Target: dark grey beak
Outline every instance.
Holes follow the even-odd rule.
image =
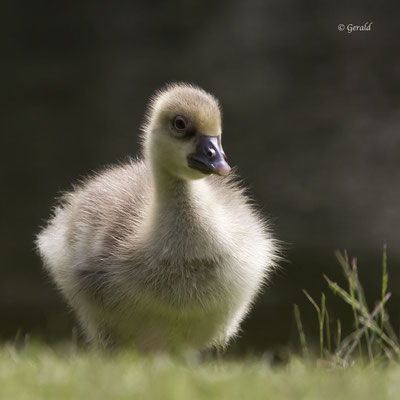
[[[189,167],[200,171],[206,174],[217,174],[223,176],[228,175],[231,169],[227,162],[225,154],[222,148],[220,136],[213,136],[199,135],[198,142],[196,148],[196,152],[188,156],[188,163]]]

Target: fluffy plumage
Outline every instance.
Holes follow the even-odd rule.
[[[175,351],[185,347],[200,350],[214,345],[223,346],[237,333],[242,320],[276,260],[275,246],[263,219],[250,203],[244,192],[232,178],[206,174],[188,165],[188,155],[198,151],[199,136],[221,140],[221,117],[218,102],[213,96],[194,86],[176,83],[157,93],[150,106],[142,138],[143,146],[142,159],[110,168],[88,179],[73,191],[64,195],[48,224],[37,237],[37,245],[46,268],[76,313],[88,338],[92,341],[105,346],[133,344],[141,351]],[[222,148],[217,146],[216,151],[224,155]]]

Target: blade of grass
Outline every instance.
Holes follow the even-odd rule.
[[[294,313],[297,326],[299,334],[300,340],[301,345],[304,357],[309,360],[308,348],[307,347],[306,339],[301,319],[299,307],[296,303],[294,306]]]
[[[355,287],[357,294],[358,301],[362,304],[366,311],[368,312],[368,306],[363,289],[361,283],[359,279],[357,263],[357,258],[353,256],[352,260],[351,265],[352,274],[354,279],[353,283]]]
[[[324,321],[325,303],[325,299],[324,295],[322,295],[321,304],[321,308],[319,307],[315,301],[308,292],[304,289],[303,288],[303,292],[308,299],[317,311],[319,327],[320,339],[320,357],[323,358],[323,331]]]
[[[341,323],[340,319],[337,319],[337,336],[336,349],[339,349],[341,346]]]
[[[326,298],[324,293],[322,293],[321,296],[321,317],[319,322],[320,334],[320,353],[321,359],[323,356],[324,336],[324,323],[326,312]]]
[[[386,294],[388,282],[387,265],[387,247],[385,243],[383,247],[382,264],[382,290],[381,301],[382,305],[381,320],[381,328],[383,331],[385,316],[385,310],[384,312],[385,303],[384,299]]]
[[[385,330],[388,334],[388,335],[399,347],[399,340],[392,326],[388,320],[387,318],[384,322],[384,326]],[[389,293],[386,294],[385,299],[385,303],[387,302],[387,298],[388,298],[387,294],[391,294]]]
[[[319,315],[321,312],[321,311],[319,307],[312,297],[309,294],[305,289],[302,289],[303,292],[308,299],[312,304],[316,310]]]
[[[327,338],[327,342],[328,350],[329,354],[332,354],[331,337],[330,328],[330,324],[329,315],[327,310],[327,308],[325,312],[326,316],[325,321],[326,325],[325,329],[326,329]]]
[[[353,300],[349,294],[335,282],[331,281],[326,275],[323,275],[329,286],[334,293],[339,295],[343,300],[351,306],[354,304],[355,308],[360,311],[360,313],[366,316],[370,315],[369,314],[364,308],[357,300]]]
[[[351,305],[352,307],[356,330],[358,333],[359,329],[359,320],[355,304],[356,299],[355,298],[354,282],[355,278],[355,273],[353,269],[351,272],[351,277],[349,281],[350,291],[351,301]],[[358,344],[359,354],[362,362],[363,358],[363,354],[361,342],[361,337],[357,334]]]
[[[368,304],[367,303],[362,286],[359,279],[357,264],[357,258],[353,257],[351,261],[351,267],[353,282],[357,295],[357,298],[359,302],[363,307],[368,314],[369,314]],[[369,330],[365,330],[365,336],[366,342],[368,355],[370,362],[373,362],[373,353],[369,335]],[[356,320],[356,328],[359,330],[358,325]],[[353,308],[353,314],[355,311]],[[360,349],[360,342],[359,347]]]
[[[346,278],[349,283],[349,292],[351,292],[354,287],[354,280],[357,276],[357,281],[358,277],[356,265],[354,263],[355,269],[350,268],[348,260],[347,252],[345,250],[344,257],[339,251],[335,251],[335,254],[339,261],[345,273]],[[342,297],[346,294],[346,300],[351,306],[353,301],[355,306],[362,311],[367,315],[369,314],[368,309],[366,302],[363,298],[364,298],[363,293],[361,293],[360,300],[352,299],[351,293],[349,295],[345,290],[341,288],[335,283],[329,280],[326,275],[323,275],[327,282],[332,284],[331,288],[336,295],[336,289],[341,293],[339,293]],[[362,286],[358,281],[358,285],[355,286],[359,286],[362,292]]]

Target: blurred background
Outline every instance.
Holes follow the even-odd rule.
[[[3,1],[0,14],[1,44],[0,83],[3,100],[1,110],[1,212],[0,339],[12,339],[19,332],[52,341],[70,338],[75,322],[69,310],[43,271],[33,243],[35,234],[48,217],[56,195],[70,188],[72,183],[89,172],[138,152],[137,136],[149,96],[167,81],[186,81],[195,83],[219,97],[224,111],[224,147],[232,165],[236,165],[263,212],[272,222],[276,237],[285,243],[285,262],[266,288],[243,326],[243,333],[231,348],[232,353],[274,351],[297,345],[297,334],[293,316],[293,303],[299,304],[307,336],[317,335],[317,320],[311,305],[301,291],[303,287],[318,299],[322,291],[329,292],[322,273],[342,283],[340,268],[333,254],[334,249],[348,249],[350,255],[358,257],[360,275],[372,304],[380,294],[382,245],[387,242],[391,317],[397,327],[400,313],[400,96],[400,3],[387,1],[333,2],[282,0],[149,1],[141,3],[133,1],[97,2],[85,0],[78,2],[33,2]],[[339,316],[346,322],[346,313],[335,296],[328,296],[331,320]],[[372,22],[370,31],[348,33],[337,29],[339,24],[363,25]]]

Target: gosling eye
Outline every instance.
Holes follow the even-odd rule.
[[[175,116],[172,122],[173,129],[177,132],[181,134],[186,130],[188,124],[186,118],[180,115],[176,116]]]
[[[180,115],[177,115],[172,119],[171,124],[171,129],[174,136],[180,139],[189,139],[194,137],[196,133],[196,129],[192,122],[184,116]]]

